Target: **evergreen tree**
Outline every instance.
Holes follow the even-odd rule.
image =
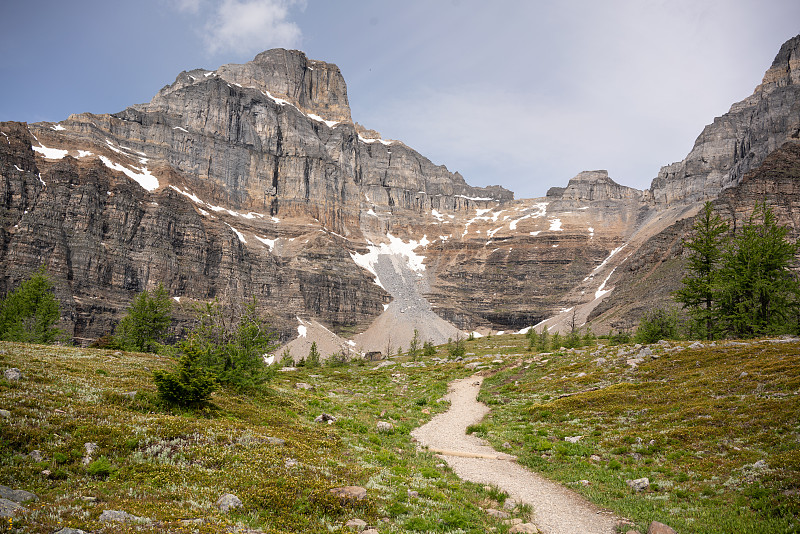
[[[264,360],[264,355],[273,352],[277,346],[274,342],[274,333],[259,316],[257,310],[257,303],[255,299],[237,313],[226,309],[216,300],[205,303],[195,309],[197,321],[186,341],[182,342],[182,351],[194,350],[199,354],[198,365],[212,372],[220,383],[238,389],[244,389],[259,386],[268,380],[273,373]]]
[[[688,273],[683,279],[683,288],[676,292],[675,299],[687,309],[692,321],[691,329],[701,336],[710,340],[716,335],[714,306],[717,280],[719,272],[724,242],[730,226],[718,215],[714,213],[711,202],[706,202],[702,210],[696,218],[690,237],[682,242],[689,252],[687,269]]]
[[[196,347],[186,346],[175,371],[171,372],[159,370],[153,372],[154,381],[157,387],[159,396],[168,403],[187,408],[200,408],[206,405],[212,393],[217,387],[217,382],[213,373],[199,366],[200,354]]]
[[[418,329],[415,328],[412,339],[409,345],[409,354],[411,357],[412,361],[416,361],[419,354],[421,343]]]
[[[735,236],[731,244],[722,254],[722,267],[719,273],[719,303],[716,315],[720,325],[727,334],[742,338],[785,332],[790,318],[797,307],[799,288],[797,280],[791,269],[798,251],[798,244],[787,242],[788,227],[778,225],[773,211],[764,203],[759,203],[755,207],[750,219]]]
[[[127,351],[148,352],[156,352],[167,333],[172,321],[171,313],[172,307],[172,302],[163,284],[160,284],[152,294],[146,290],[138,295],[132,303],[126,314],[115,329],[113,346]]]
[[[318,350],[317,343],[313,341],[306,362],[306,367],[319,367],[320,365],[321,356]]]
[[[0,340],[33,343],[51,343],[64,333],[55,326],[60,317],[60,306],[53,293],[53,285],[42,267],[32,276],[13,291],[8,294],[0,303]]]

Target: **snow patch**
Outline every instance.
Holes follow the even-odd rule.
[[[254,235],[255,238],[262,243],[267,246],[270,252],[272,252],[276,243],[277,239],[269,239],[260,237],[256,235]]]
[[[599,272],[611,259],[615,255],[619,252],[624,248],[625,248],[627,244],[624,244],[619,247],[612,250],[609,254],[590,274],[590,275],[585,278],[584,281],[588,280],[594,276],[599,273]]]
[[[432,209],[431,212],[432,216],[439,220],[440,222],[443,221],[444,217],[442,214],[435,209]]]
[[[89,151],[79,150],[78,151],[78,158],[82,158],[86,157],[93,156],[93,153]]]
[[[517,225],[522,220],[530,218],[531,219],[544,217],[546,214],[547,207],[549,203],[547,202],[542,202],[525,209],[529,209],[533,210],[532,212],[525,215],[517,219],[512,221],[509,225],[510,230],[516,231]]]
[[[305,338],[307,335],[307,327],[302,324],[297,327],[297,329],[299,337]]]
[[[104,156],[99,156],[102,162],[109,168],[123,173],[136,182],[141,186],[148,191],[153,191],[159,187],[158,179],[145,167],[141,168],[133,168],[136,170],[133,170],[111,161],[110,159]]]
[[[425,268],[424,262],[425,256],[419,255],[414,250],[421,246],[425,248],[430,242],[425,234],[420,241],[411,240],[407,243],[387,232],[387,238],[390,243],[382,243],[376,246],[370,242],[366,253],[362,254],[354,252],[349,253],[354,262],[375,276],[375,283],[385,289],[380,280],[375,270],[375,266],[380,255],[398,256],[404,258],[409,268],[421,275]]]
[[[174,299],[173,300],[178,303],[180,303],[180,298],[182,297],[177,296],[172,298]]]
[[[533,231],[529,233],[531,234],[529,235],[533,236],[537,236],[542,232],[540,231]]]
[[[22,169],[15,164],[14,165],[15,169],[20,172],[24,172],[23,169]]]
[[[324,123],[329,127],[332,128],[339,124],[339,122],[338,121],[334,121],[326,120],[319,116],[315,114],[308,113],[307,116],[313,120]]]
[[[66,130],[66,128],[59,124],[56,124],[50,128],[55,131],[61,131]]]
[[[188,130],[185,129],[181,127],[173,127],[173,130],[177,130],[181,131],[185,133],[189,133]]]
[[[617,268],[615,267],[609,274],[599,287],[595,293],[595,300],[596,300],[611,292],[614,289],[605,289],[606,284],[609,280]]]
[[[240,241],[244,244],[248,243],[247,242],[243,234],[235,228],[229,224],[225,223],[237,236]]]
[[[562,231],[562,223],[560,218],[553,218],[555,219],[550,219],[550,224],[549,231]]]
[[[32,146],[33,150],[40,153],[47,159],[62,159],[68,154],[68,150],[44,147],[46,146],[42,145],[40,146]]]
[[[393,144],[393,142],[391,141],[386,141],[384,140],[379,138],[369,139],[362,137],[359,133],[358,138],[361,142],[368,144],[371,144],[377,142],[379,142],[384,145],[388,146]]]

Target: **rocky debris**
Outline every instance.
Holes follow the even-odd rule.
[[[394,428],[392,424],[388,422],[383,421],[379,421],[376,426],[377,431],[380,432],[390,432],[394,430]]]
[[[80,529],[75,529],[67,527],[65,527],[55,532],[54,534],[90,534]]]
[[[7,410],[1,409],[0,410],[0,418],[7,418],[11,417],[11,412]]]
[[[367,526],[367,523],[363,520],[355,518],[346,522],[344,526],[347,528],[351,528],[356,530],[360,532],[364,530]]]
[[[573,443],[577,443],[581,440],[583,436],[581,435],[577,435],[579,436],[569,436],[564,438],[565,443],[566,442]]]
[[[319,423],[326,422],[329,424],[335,423],[334,422],[338,419],[334,416],[330,415],[326,413],[322,413],[321,415],[317,416],[314,420],[314,422]]]
[[[16,368],[9,368],[4,371],[4,376],[6,380],[11,381],[17,381],[21,379],[22,375],[20,369]]]
[[[345,499],[362,501],[366,497],[367,493],[367,489],[359,486],[346,486],[344,487],[334,488],[330,490],[331,493],[339,497]]]
[[[307,383],[301,382],[299,382],[295,384],[295,388],[297,389],[306,390],[310,390],[314,387]]]
[[[88,442],[84,444],[85,453],[82,462],[84,466],[88,465],[92,462],[94,453],[97,451],[98,447],[97,443]]]
[[[242,501],[235,495],[230,493],[226,493],[219,497],[214,506],[223,513],[227,513],[228,511],[242,507],[243,505]]]
[[[103,522],[121,522],[144,523],[150,523],[151,521],[149,518],[137,516],[124,511],[114,510],[104,510],[98,519]]]
[[[0,485],[0,497],[17,503],[24,503],[30,501],[34,501],[38,500],[38,496],[30,492],[23,490],[9,488],[9,487]]]
[[[630,480],[626,480],[626,484],[632,489],[637,492],[644,491],[648,489],[650,485],[650,480],[646,477]]]
[[[662,523],[656,521],[652,521],[648,528],[647,534],[678,534],[675,530],[668,526]]]
[[[382,361],[375,366],[374,368],[375,370],[383,368],[388,367],[394,366],[398,364],[398,362],[390,360],[384,360],[386,361]]]
[[[513,526],[508,530],[509,534],[538,534],[539,532],[538,528],[532,523],[521,523]]]

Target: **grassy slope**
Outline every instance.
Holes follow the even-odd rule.
[[[483,532],[494,526],[500,533],[507,529],[479,509],[497,505],[498,492],[458,480],[438,459],[416,451],[408,432],[447,407],[438,401],[448,381],[473,373],[459,364],[435,365],[427,359],[425,368],[357,366],[329,367],[277,374],[267,391],[258,395],[214,394],[215,410],[203,415],[169,413],[156,403],[149,373],[171,363],[157,356],[92,350],[0,343],[0,368],[19,367],[25,376],[17,383],[0,380],[0,408],[10,410],[11,417],[0,421],[0,483],[35,492],[42,498],[13,523],[17,531],[51,533],[63,526],[106,532],[229,532],[237,525],[272,532],[326,532],[357,516],[385,531]],[[799,526],[789,518],[800,513],[800,454],[797,449],[800,433],[800,344],[760,343],[669,352],[654,347],[658,359],[647,360],[632,371],[615,347],[541,355],[527,352],[521,335],[469,341],[467,351],[485,357],[489,374],[481,397],[493,407],[492,416],[474,429],[500,449],[507,443],[522,463],[568,485],[600,504],[634,519],[642,532],[653,518],[672,525],[681,532],[783,532]],[[115,469],[109,477],[91,476],[81,462],[85,442],[96,442]],[[155,520],[151,524],[105,527],[97,519],[105,509],[119,509]],[[330,496],[329,488],[357,484],[369,488],[367,500],[346,503]],[[223,516],[212,504],[226,491],[242,498],[245,509]],[[628,488],[624,480],[649,476],[651,489],[637,494]],[[340,418],[332,425],[315,424],[312,419],[324,411]],[[376,432],[377,421],[392,421],[394,433]],[[36,463],[27,453],[39,449],[45,460]],[[576,444],[565,442],[563,437],[583,435]],[[270,445],[268,437],[284,439],[285,445]],[[294,388],[298,381],[312,385],[310,390]],[[181,520],[200,518],[204,522],[187,524]],[[136,389],[134,399],[121,394]],[[751,466],[763,459],[767,468]],[[289,458],[300,464],[287,468]]]

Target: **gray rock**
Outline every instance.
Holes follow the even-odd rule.
[[[285,467],[288,469],[296,466],[300,464],[299,463],[298,461],[292,458],[287,458],[284,463]]]
[[[631,480],[626,480],[626,484],[630,487],[635,491],[640,492],[645,490],[649,488],[650,482],[647,477]]]
[[[646,348],[643,348],[639,351],[638,356],[640,358],[644,358],[650,356],[654,355],[653,354],[652,350],[648,347],[644,347]]]
[[[487,508],[486,512],[489,516],[494,517],[500,519],[507,519],[511,516],[508,512],[491,508]]]
[[[653,521],[648,528],[647,534],[678,534],[675,530],[665,524],[655,521]]]
[[[20,380],[22,376],[21,371],[17,368],[9,368],[4,371],[4,376],[6,380],[12,381],[16,381]]]
[[[219,509],[222,513],[226,513],[230,510],[239,508],[243,506],[242,501],[235,495],[230,493],[226,493],[221,496],[215,503],[215,507]]]
[[[1,409],[0,410],[0,418],[7,418],[11,417],[11,412],[7,410]]]
[[[23,506],[18,503],[8,499],[4,498],[0,498],[0,517],[12,517],[17,513],[15,512],[26,510]]]
[[[33,450],[30,454],[31,459],[37,462],[41,462],[43,460],[43,456],[39,450]]]
[[[87,465],[92,462],[94,453],[98,450],[98,446],[95,442],[88,442],[84,444],[85,455],[82,460],[83,465]]]
[[[137,516],[123,511],[115,510],[104,510],[98,520],[105,522],[124,522],[147,523],[152,522],[149,518]]]
[[[345,523],[345,527],[355,529],[359,532],[363,530],[367,527],[367,523],[360,519],[356,518],[350,520]]]
[[[417,498],[419,497],[419,493],[417,491],[413,490],[407,490],[407,494],[409,498]]]
[[[54,533],[55,534],[88,534],[88,533],[80,529],[75,529],[67,527],[61,529]]]
[[[520,503],[516,500],[511,498],[507,498],[504,502],[503,505],[503,509],[507,511],[511,511],[515,509],[519,504]]]
[[[16,489],[16,490],[9,488],[10,487],[0,485],[0,498],[7,499],[19,503],[24,503],[30,501],[34,501],[38,500],[38,496],[28,491]]]
[[[390,432],[394,430],[394,428],[392,424],[388,422],[380,421],[379,421],[376,426],[378,432]]]
[[[564,441],[571,443],[575,443],[579,442],[582,438],[582,434],[577,436],[564,437]]]
[[[521,523],[513,526],[508,530],[509,534],[538,534],[539,532],[538,528],[532,523]]]
[[[362,534],[379,534],[379,532],[378,530],[374,528],[370,528],[363,531],[362,530]]]
[[[328,422],[326,423],[331,424],[337,420],[337,418],[336,417],[326,413],[324,413],[316,417],[314,421],[317,423]]]
[[[340,498],[347,499],[362,500],[366,497],[367,493],[367,489],[359,486],[348,486],[344,487],[334,488],[329,491]]]
[[[314,387],[307,383],[301,382],[299,382],[295,384],[295,388],[297,389],[306,390],[310,390]]]

